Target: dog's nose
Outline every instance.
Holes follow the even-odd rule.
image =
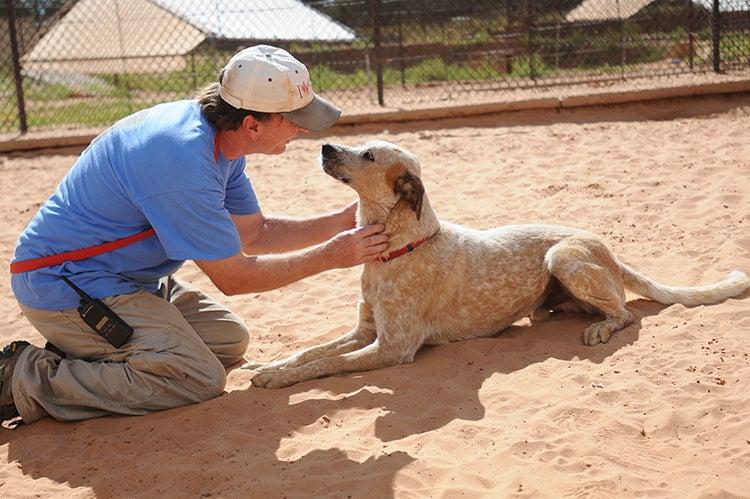
[[[329,144],[324,144],[322,147],[322,153],[325,157],[325,155],[329,155],[335,152],[335,147]]]

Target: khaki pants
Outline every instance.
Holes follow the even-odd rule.
[[[214,398],[223,392],[226,376],[225,368],[242,360],[249,340],[248,332],[242,320],[210,297],[169,277],[166,299],[144,291],[106,298],[102,300],[135,330],[128,342],[118,349],[90,329],[81,319],[75,309],[47,311],[20,306],[28,320],[48,340],[68,354],[66,360],[51,352],[31,345],[23,351],[14,370],[12,385],[14,401],[23,421],[28,423],[49,415],[60,421],[73,421],[113,414],[138,415],[195,403]]]

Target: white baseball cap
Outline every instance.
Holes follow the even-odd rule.
[[[286,51],[276,47],[265,45],[257,45],[245,49],[234,55],[225,67],[223,77],[219,89],[219,94],[227,103],[236,108],[269,113],[278,113],[304,129],[314,131],[324,130],[332,126],[341,115],[341,109],[314,93],[307,67]]]

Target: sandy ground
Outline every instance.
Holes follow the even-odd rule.
[[[525,319],[497,337],[423,349],[412,364],[307,382],[278,391],[252,388],[250,371],[232,370],[224,395],[207,403],[141,417],[110,417],[73,424],[45,420],[0,434],[0,495],[7,497],[171,496],[288,497],[327,495],[338,497],[513,496],[546,497],[581,496],[729,497],[750,496],[750,294],[711,307],[664,306],[629,295],[636,321],[604,345],[585,347],[579,334],[592,319],[580,315],[532,326]],[[481,228],[520,222],[558,222],[599,232],[622,259],[661,282],[688,285],[712,281],[734,268],[750,271],[750,96],[561,112],[533,113],[377,127],[344,128],[331,137],[309,136],[292,143],[284,157],[252,158],[248,167],[266,212],[307,215],[341,207],[354,198],[353,192],[324,175],[315,161],[324,140],[352,145],[380,137],[410,148],[422,159],[424,183],[436,212],[444,219]],[[354,324],[360,268],[327,272],[274,292],[223,299],[248,322],[253,334],[247,357],[268,360],[338,336]],[[9,261],[19,232],[76,158],[73,151],[52,156],[19,155],[0,157],[0,257]],[[10,292],[7,266],[0,266],[0,341],[26,338],[41,346],[43,340],[23,318]],[[220,295],[190,262],[178,276]]]

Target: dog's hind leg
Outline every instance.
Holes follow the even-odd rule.
[[[296,367],[318,359],[341,354],[357,350],[374,341],[376,336],[375,325],[371,309],[364,300],[358,303],[358,325],[351,331],[342,337],[324,344],[315,346],[299,351],[288,357],[266,364],[250,362],[243,365],[242,369],[252,369],[262,372],[268,370],[272,370]]]
[[[575,313],[582,312],[594,315],[600,313],[594,307],[575,298],[567,291],[557,278],[553,275],[550,279],[543,302],[537,309],[533,311],[529,317],[532,322],[540,322],[558,319],[565,313]]]
[[[583,344],[590,345],[607,342],[612,334],[632,322],[633,315],[625,307],[625,297],[623,284],[619,267],[611,253],[602,242],[594,238],[579,237],[567,239],[550,248],[545,256],[545,262],[549,270],[573,297],[587,305],[592,306],[605,316],[605,320],[591,324],[583,331]]]
[[[575,298],[571,298],[563,302],[549,307],[544,304],[538,308],[531,314],[530,318],[532,322],[542,322],[559,318],[560,315],[568,313],[584,313],[592,315],[600,313],[596,308]]]

